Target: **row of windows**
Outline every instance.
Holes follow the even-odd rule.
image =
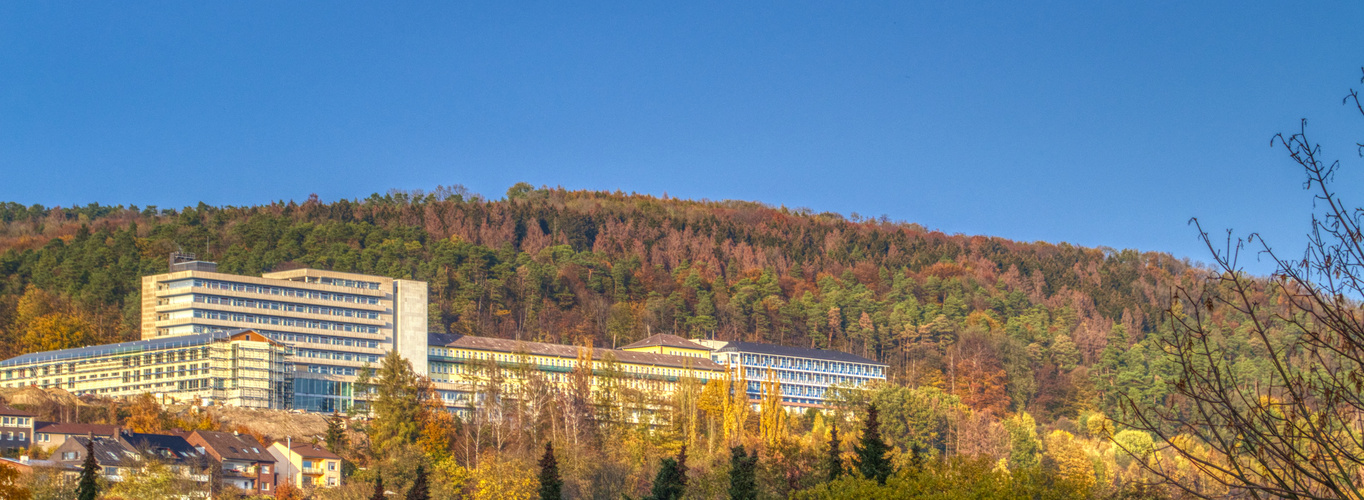
[[[321,277],[307,277],[305,282],[317,284],[339,286],[372,290],[379,290],[380,284],[376,282],[353,280],[339,278]]]
[[[235,298],[197,294],[193,296],[194,302],[198,303],[273,310],[288,312],[335,316],[352,317],[366,319],[379,319],[379,312],[342,308],[302,305],[298,304]]]
[[[0,426],[10,427],[17,426],[29,426],[31,418],[27,417],[0,417]]]
[[[769,366],[820,371],[825,372],[855,374],[880,377],[884,376],[884,367],[873,365],[794,358],[783,356],[762,355],[756,354],[742,354],[740,360],[746,365]]]
[[[379,301],[378,297],[373,297],[336,293],[314,291],[285,287],[257,285],[201,279],[194,279],[165,283],[164,288],[173,289],[192,286],[210,289],[283,296],[288,297],[377,305]]]
[[[793,396],[823,397],[828,388],[818,387],[798,386],[782,384],[780,387],[780,393],[784,395]],[[761,394],[761,382],[748,382],[748,393]]]
[[[367,348],[375,349],[379,348],[379,341],[375,340],[325,336],[321,335],[289,333],[283,332],[260,332],[268,337],[281,342],[298,343],[305,343]]]
[[[799,372],[795,372],[784,370],[774,370],[776,377],[779,381],[827,384],[841,384],[860,385],[869,379],[859,377]],[[744,369],[745,378],[752,380],[765,380],[767,376],[767,369],[749,367]]]
[[[379,355],[343,352],[303,349],[296,349],[295,356],[307,358],[329,359],[343,361],[348,361],[367,362],[374,363],[379,361]]]
[[[260,316],[247,314],[212,311],[195,310],[193,316],[197,318],[239,322],[308,328],[374,334],[378,333],[378,327],[372,326],[290,318],[284,318],[272,316]]]
[[[357,375],[358,371],[356,368],[348,367],[331,366],[309,365],[307,371],[310,373],[340,375],[347,375],[352,376]]]

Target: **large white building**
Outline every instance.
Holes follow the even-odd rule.
[[[321,412],[344,411],[353,403],[351,386],[361,367],[368,363],[375,366],[388,351],[397,350],[420,374],[427,374],[427,286],[426,282],[312,269],[300,269],[268,273],[255,277],[218,272],[216,263],[193,260],[193,255],[172,255],[169,273],[143,277],[142,288],[142,339],[158,339],[248,328],[289,347],[286,361],[292,369],[289,407]]]

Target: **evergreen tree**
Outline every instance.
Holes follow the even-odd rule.
[[[348,439],[342,426],[342,421],[339,415],[334,412],[327,420],[327,429],[324,440],[328,450],[339,455],[343,453],[349,446]]]
[[[839,439],[837,426],[836,425],[831,428],[830,439],[828,445],[828,454],[825,461],[827,473],[827,480],[831,481],[835,480],[843,474],[844,470],[841,455],[841,448]]]
[[[408,361],[403,358],[395,351],[390,351],[383,359],[377,372],[377,382],[373,384],[373,398],[370,403],[373,419],[369,426],[370,441],[379,449],[396,449],[404,445],[415,443],[420,433],[420,414],[422,406],[422,396],[417,375]]]
[[[418,464],[416,470],[416,476],[413,484],[409,489],[406,496],[406,500],[430,500],[428,480],[428,476],[423,466]]]
[[[863,476],[869,479],[874,479],[883,485],[892,472],[892,465],[886,455],[888,447],[880,436],[878,411],[875,404],[869,404],[867,410],[867,414],[860,443],[855,447],[856,457],[856,467]]]
[[[557,460],[553,452],[552,442],[547,442],[545,448],[545,452],[539,463],[541,469],[539,475],[539,498],[542,500],[562,500],[562,483],[557,464]]]
[[[654,481],[650,496],[645,498],[656,500],[677,500],[682,498],[686,489],[687,480],[686,473],[688,468],[685,464],[686,456],[686,449],[685,444],[676,458],[664,458],[661,462],[661,467]]]
[[[376,477],[375,488],[370,500],[385,500],[385,490],[381,474],[380,476]]]
[[[80,474],[79,483],[76,493],[77,500],[95,500],[99,495],[98,472],[100,468],[94,457],[93,441],[86,442],[86,456],[82,465],[82,470]]]
[[[757,500],[757,490],[755,475],[756,464],[758,459],[756,450],[750,455],[746,453],[742,445],[731,448],[731,466],[729,474],[730,485],[729,496],[731,500]]]

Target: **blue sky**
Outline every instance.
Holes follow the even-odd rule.
[[[242,205],[308,197],[363,198],[369,193],[457,184],[498,199],[513,182],[715,199],[738,199],[911,221],[945,232],[1160,251],[1204,261],[1206,256],[1187,220],[1197,215],[1211,228],[1261,232],[1283,249],[1299,250],[1313,204],[1292,164],[1268,139],[1306,119],[1328,155],[1357,170],[1362,166],[1355,149],[1364,121],[1339,104],[1348,88],[1359,88],[1364,56],[1364,3],[1328,2],[1309,7],[1243,2],[904,2],[887,3],[623,2],[617,4],[523,3],[162,2],[148,3],[8,2],[0,5],[0,200],[32,204]],[[1337,181],[1348,201],[1360,199],[1363,175],[1348,169]]]

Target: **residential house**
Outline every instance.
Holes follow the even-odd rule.
[[[283,442],[274,442],[268,449],[275,459],[278,466],[279,481],[289,481],[299,488],[312,487],[338,487],[342,482],[340,457],[321,446],[312,444],[287,444]]]
[[[93,444],[93,453],[96,463],[101,467],[100,474],[110,481],[120,481],[142,470],[153,460],[167,465],[171,471],[198,483],[207,483],[209,476],[206,472],[210,459],[200,452],[183,437],[170,435],[134,433],[121,429],[114,437],[108,438],[89,436],[69,438],[54,450],[51,459],[62,463],[79,467],[84,463],[87,444]]]
[[[26,449],[31,445],[30,441],[35,423],[34,414],[13,408],[0,403],[0,451],[7,452]]]
[[[272,495],[275,489],[275,460],[266,447],[254,437],[233,432],[193,431],[186,440],[222,466],[222,479],[225,484],[234,486],[249,494]]]
[[[47,450],[52,450],[62,445],[69,438],[81,436],[91,436],[111,438],[118,434],[120,428],[115,425],[72,423],[37,422],[33,432],[33,447]]]

